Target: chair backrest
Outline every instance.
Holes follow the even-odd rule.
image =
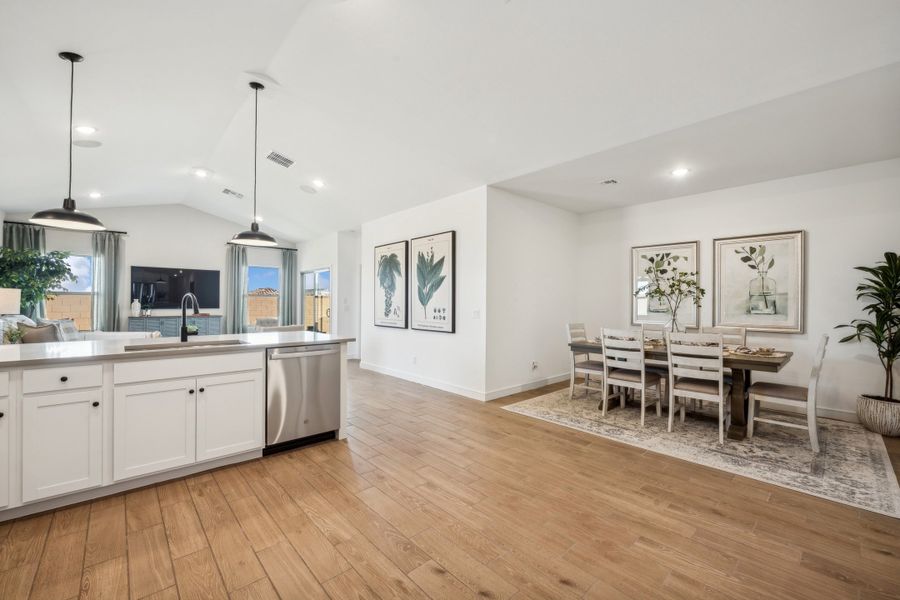
[[[702,326],[699,333],[708,334],[722,334],[724,344],[739,346],[746,346],[746,328],[742,327],[710,326]]]
[[[667,330],[664,324],[646,323],[642,323],[641,326],[642,336],[645,341],[657,341],[665,342],[665,335]]]
[[[568,342],[587,341],[586,329],[584,323],[567,323],[567,336]]]
[[[673,383],[676,377],[682,377],[718,381],[720,396],[723,389],[723,339],[721,334],[669,333],[667,337],[670,383]]]
[[[602,333],[602,341],[604,361],[605,376],[608,376],[609,368],[633,370],[641,372],[643,378],[644,364],[644,344],[642,332],[638,330],[620,330],[603,328]]]
[[[813,366],[811,370],[810,379],[808,389],[808,395],[807,402],[815,411],[818,382],[824,360],[824,357],[829,338],[828,334],[824,334],[821,338],[814,359]]]

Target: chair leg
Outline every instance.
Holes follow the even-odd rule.
[[[754,427],[755,417],[758,412],[757,404],[754,395],[749,396],[748,407],[747,432],[747,439],[752,438],[754,433]]]
[[[718,407],[719,441],[719,445],[724,444],[724,401],[720,401]]]
[[[656,391],[657,395],[656,408],[656,413],[657,417],[661,417],[662,405],[662,395],[663,397],[662,391],[661,384],[657,382]]]
[[[570,402],[573,398],[574,394],[575,378],[575,373],[573,369],[570,374],[569,398]]]
[[[609,389],[609,385],[607,385],[605,379],[602,388],[602,407],[601,416],[606,418],[607,413],[608,403]]]
[[[811,405],[808,406],[807,417],[811,448],[814,453],[819,453],[820,449],[818,441],[817,422],[817,417],[815,407]]]
[[[686,402],[683,398],[682,401],[680,408],[680,419],[681,423],[684,423],[685,419],[686,406]]]
[[[673,431],[674,419],[675,403],[675,399],[670,390],[669,395],[669,409],[668,418],[667,431],[671,433]]]
[[[641,406],[641,414],[640,425],[643,429],[645,421],[646,403],[645,389],[641,388],[641,398],[640,402]]]

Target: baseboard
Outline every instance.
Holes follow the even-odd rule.
[[[486,401],[485,393],[446,382],[412,373],[361,361],[360,368],[387,375],[415,383],[438,389],[480,401]]]
[[[518,393],[535,389],[563,381],[567,381],[571,378],[569,372],[560,374],[540,379],[517,385],[509,386],[490,391],[485,394],[485,400],[490,401]]]

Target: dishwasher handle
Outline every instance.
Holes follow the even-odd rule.
[[[271,353],[268,360],[281,360],[301,358],[337,354],[339,353],[339,349],[335,348],[334,349],[311,351],[305,351],[285,353]]]

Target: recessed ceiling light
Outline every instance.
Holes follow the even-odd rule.
[[[323,180],[317,178],[312,180],[312,184],[315,188],[320,189],[324,188],[325,185]]]
[[[300,189],[306,193],[311,194],[315,194],[317,193],[317,189],[309,185],[304,184],[300,186]]]
[[[671,175],[677,178],[684,177],[690,173],[690,169],[683,167],[679,167],[671,170]]]
[[[80,134],[89,135],[93,134],[97,132],[97,128],[87,125],[81,125],[75,127],[75,131]]]
[[[84,139],[80,140],[75,140],[71,143],[75,146],[86,148],[96,148],[102,146],[102,142],[95,140],[89,140]]]
[[[95,191],[89,193],[89,197],[92,199],[98,199],[102,197],[102,193]]]
[[[195,176],[202,179],[206,178],[212,174],[210,170],[203,168],[195,168],[191,171]]]

